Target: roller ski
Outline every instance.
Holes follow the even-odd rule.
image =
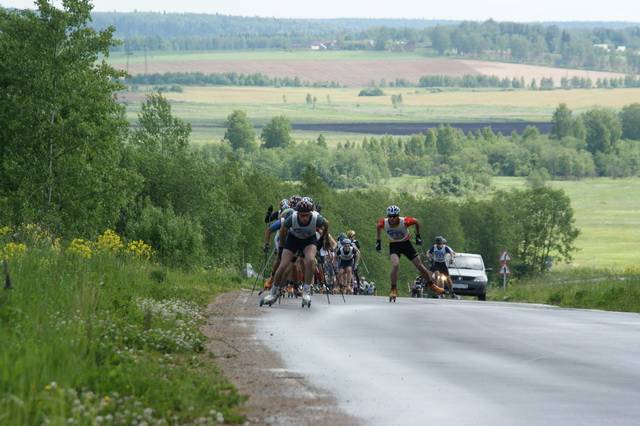
[[[390,291],[389,300],[389,302],[394,302],[395,304],[397,297],[397,288],[393,287],[392,287]]]
[[[280,299],[281,293],[279,286],[273,285],[270,291],[265,297],[260,300],[259,305],[261,308],[264,304],[270,307]]]
[[[461,296],[457,295],[456,293],[451,290],[449,290],[447,294],[448,298],[452,299],[453,300],[461,300]]]
[[[301,303],[302,308],[306,307],[310,309],[311,305],[311,300],[310,287],[307,283],[303,286],[302,297],[302,305]]]
[[[271,290],[273,283],[273,277],[270,277],[264,281],[263,288],[258,294],[259,296],[263,294],[265,292],[269,292],[267,291]]]

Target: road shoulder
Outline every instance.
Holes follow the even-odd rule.
[[[354,425],[359,424],[358,420],[340,411],[334,397],[325,391],[313,386],[300,374],[287,370],[281,357],[266,347],[255,336],[255,322],[268,313],[256,306],[256,296],[251,297],[248,292],[235,292],[219,295],[207,308],[207,322],[202,331],[208,339],[206,348],[226,377],[235,384],[241,394],[248,396],[247,401],[241,407],[242,414],[246,416],[247,424],[282,425]]]

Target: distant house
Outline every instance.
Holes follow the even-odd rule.
[[[593,44],[593,48],[600,49],[604,50],[608,52],[610,51],[608,44]]]
[[[323,43],[316,43],[318,44],[313,44],[310,46],[311,50],[316,50],[314,51],[323,50],[327,50],[327,46]]]

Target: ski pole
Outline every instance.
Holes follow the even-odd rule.
[[[368,275],[370,273],[365,261],[363,257],[361,257],[360,261],[361,261]]]
[[[330,277],[330,273],[329,273],[325,270],[323,265],[324,277],[324,288],[327,298],[328,303],[329,305],[331,304],[330,299],[330,293],[328,284]]]
[[[265,261],[261,270],[260,274],[256,276],[256,280],[255,280],[252,288],[251,295],[253,295],[256,286],[259,279],[264,276],[264,273],[268,264],[272,257],[274,252],[272,250],[271,253],[267,258],[267,254],[265,252]],[[259,292],[262,293],[262,292],[263,291]]]

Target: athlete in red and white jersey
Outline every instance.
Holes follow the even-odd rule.
[[[389,240],[389,253],[392,266],[390,277],[391,283],[390,300],[394,301],[397,296],[397,284],[400,256],[404,255],[409,259],[424,278],[426,282],[430,283],[430,287],[438,294],[444,293],[444,290],[433,283],[431,274],[428,269],[424,266],[411,242],[411,235],[408,228],[415,225],[416,231],[416,245],[422,245],[422,240],[420,236],[420,226],[418,221],[412,217],[400,217],[400,211],[399,207],[392,205],[387,208],[387,217],[379,220],[377,224],[377,231],[376,250],[381,252],[381,232],[384,231]]]

